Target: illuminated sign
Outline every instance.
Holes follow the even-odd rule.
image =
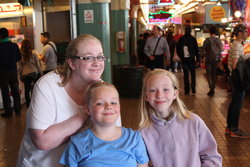
[[[160,20],[162,20],[161,22],[166,22],[164,21],[163,20],[167,20],[168,19],[173,15],[171,13],[167,12],[165,12],[161,10],[162,11],[160,11],[157,13],[149,13],[149,20],[155,20],[153,19],[157,20],[155,19],[159,20],[157,22]]]
[[[222,18],[226,17],[226,13],[224,8],[221,6],[215,6],[211,8],[210,13],[210,18],[214,21],[221,21]]]
[[[205,7],[205,11],[208,11],[205,14],[205,24],[221,24],[221,19],[228,16],[229,14],[228,15],[229,10],[228,8],[228,4],[222,3],[221,6],[211,5],[206,5]]]
[[[4,18],[13,17],[23,16],[23,9],[22,5],[21,5],[18,3],[10,3],[6,4],[0,4],[0,18]]]
[[[158,0],[158,5],[173,5],[175,3],[174,0]]]

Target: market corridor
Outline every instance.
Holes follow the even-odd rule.
[[[223,167],[250,167],[250,139],[239,139],[231,138],[223,133],[226,122],[227,109],[230,102],[231,94],[227,92],[225,77],[219,76],[217,82],[217,86],[215,90],[215,95],[212,97],[206,95],[209,89],[205,77],[205,69],[197,69],[197,78],[196,95],[184,95],[183,90],[180,90],[180,95],[189,109],[191,109],[201,117],[205,122],[213,134],[218,144],[218,148],[223,157]],[[9,118],[0,118],[0,167],[14,167],[17,159],[18,152],[25,128],[25,118],[26,108],[23,104],[22,116],[18,117],[14,115]],[[137,110],[138,104],[138,99],[126,99],[122,98],[121,102],[122,122],[124,127],[136,129],[138,121],[138,114]],[[250,132],[250,102],[249,104],[250,94],[247,94],[246,96],[244,105],[241,112],[240,124],[240,128]],[[182,79],[184,75],[180,72],[176,73],[180,80],[181,88],[183,88]],[[1,113],[4,111],[0,109]]]

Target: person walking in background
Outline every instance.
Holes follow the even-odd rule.
[[[35,53],[32,49],[32,46],[30,40],[26,39],[22,41],[21,49],[22,59],[20,63],[20,67],[19,71],[20,75],[20,79],[24,82],[25,94],[26,105],[28,109],[30,102],[30,98],[33,88],[33,86],[42,74],[42,71],[40,63],[38,58]]]
[[[144,59],[145,55],[143,49],[144,51],[144,48],[146,41],[144,38],[144,36],[145,35],[141,34],[140,33],[139,38],[137,41],[137,52],[139,63],[139,65],[145,65]]]
[[[196,66],[198,66],[200,61],[200,58],[198,46],[196,39],[191,35],[191,27],[189,26],[188,25],[185,29],[185,34],[179,40],[177,44],[176,49],[178,55],[181,59],[182,66],[184,75],[184,85],[185,95],[189,95],[190,91],[189,72],[191,75],[191,85],[192,93],[195,94],[196,92]]]
[[[88,34],[82,34],[70,42],[66,51],[66,59],[64,65],[59,67],[55,70],[45,75],[37,81],[34,87],[30,105],[27,112],[26,128],[23,140],[21,145],[17,162],[17,167],[61,167],[59,160],[61,155],[71,136],[77,133],[84,124],[87,116],[84,106],[86,105],[85,93],[89,85],[95,82],[99,81],[104,69],[106,57],[103,55],[103,51],[101,43],[96,37]]]
[[[167,33],[167,37],[166,38],[169,46],[170,54],[170,64],[168,68],[169,69],[174,72],[178,72],[177,71],[178,62],[175,62],[173,59],[175,52],[177,42],[176,42],[174,38],[173,33],[174,32],[170,31]]]
[[[207,74],[208,84],[210,89],[208,93],[206,94],[209,96],[213,96],[215,92],[216,76],[216,71],[218,62],[220,62],[221,54],[221,53],[223,50],[223,45],[220,39],[216,37],[217,32],[218,32],[216,27],[214,26],[209,27],[210,37],[205,40],[203,44],[202,53],[204,55],[205,59],[206,72]]]
[[[50,40],[50,36],[49,32],[43,32],[42,34],[41,32],[40,40],[43,45],[42,53],[37,55],[40,61],[41,59],[42,65],[42,69],[44,74],[45,74],[53,70],[57,67],[57,49],[55,43]]]
[[[179,97],[179,85],[177,77],[172,73],[162,69],[155,69],[147,74],[144,79],[141,98],[139,107],[141,118],[139,125],[139,129],[145,142],[149,157],[153,166],[156,167],[202,167],[200,166],[222,167],[222,156],[218,153],[216,141],[208,128],[202,119],[197,115],[187,110],[187,108]]]
[[[153,28],[152,33],[154,34],[150,37],[149,37],[144,48],[144,53],[149,57],[150,61],[150,66],[151,70],[155,69],[156,68],[160,68],[164,69],[164,56],[166,56],[167,62],[168,64],[170,61],[170,55],[169,46],[165,38],[160,35],[160,31],[161,31],[160,27],[159,27],[155,25]]]
[[[244,53],[244,47],[242,43],[244,41],[245,41],[248,35],[247,29],[245,25],[243,24],[237,24],[234,28],[233,32],[232,33],[232,37],[236,36],[236,38],[230,45],[228,63],[229,67],[232,72],[231,76],[232,94],[232,100],[230,104],[228,109],[227,122],[227,126],[225,130],[225,133],[230,135],[231,137],[242,138],[250,138],[250,134],[242,131],[242,130],[238,128],[241,107],[244,100],[245,92],[243,85],[242,86],[239,79],[239,75],[238,73],[243,71],[241,71],[237,70],[237,65],[240,59],[244,60],[249,57],[245,56]]]
[[[86,102],[87,112],[90,117],[90,126],[87,130],[72,137],[68,146],[65,150],[60,160],[60,163],[69,167],[77,166],[86,167],[90,166],[99,167],[110,167],[114,166],[119,167],[148,167],[148,157],[144,142],[139,132],[128,128],[117,127],[116,122],[120,115],[120,102],[118,92],[112,84],[105,82],[96,82],[89,87],[86,93]]]
[[[20,98],[18,77],[17,68],[17,62],[21,60],[21,54],[17,44],[11,42],[9,38],[8,39],[9,34],[7,29],[5,28],[0,28],[0,85],[2,96],[3,101],[3,105],[5,112],[0,116],[5,117],[11,117],[13,108],[12,110],[11,103],[9,87],[11,90],[14,102],[14,111],[16,115],[20,115],[21,113],[21,102]]]

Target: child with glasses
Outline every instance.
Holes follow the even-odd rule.
[[[161,69],[157,69],[149,72],[144,79],[140,107],[141,118],[139,128],[146,145],[150,160],[154,167],[208,167],[222,167],[222,159],[220,155],[217,151],[217,145],[215,140],[211,133],[201,118],[195,114],[188,111],[186,107],[181,100],[178,93],[179,85],[177,78],[173,73]]]
[[[88,89],[86,93],[86,102],[87,112],[90,117],[91,122],[90,126],[87,130],[72,137],[70,142],[63,154],[60,161],[61,164],[71,167],[75,166],[88,167],[92,166],[95,167],[143,167],[147,167],[148,161],[146,149],[140,133],[127,128],[123,128],[116,126],[115,122],[119,118],[120,112],[120,108],[119,97],[118,93],[116,89],[112,84],[104,82],[98,82],[91,85]]]

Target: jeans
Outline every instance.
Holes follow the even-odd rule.
[[[214,91],[216,82],[216,73],[217,63],[213,63],[209,64],[206,64],[206,71],[207,75],[208,83],[210,90]]]
[[[238,124],[240,116],[240,110],[242,106],[243,100],[244,100],[245,90],[241,87],[234,84],[232,84],[232,100],[230,104],[228,109],[227,122],[227,126],[228,128],[232,128],[237,130],[238,128]]]
[[[10,91],[11,90],[14,102],[14,110],[16,113],[20,113],[21,107],[20,95],[19,90],[18,79],[17,75],[17,71],[3,71],[1,72],[0,73],[0,85],[2,96],[5,113],[7,113],[11,114],[12,112],[11,101],[10,97],[10,93],[9,89],[10,87]]]
[[[189,71],[191,75],[191,84],[192,92],[195,93],[196,79],[195,63],[183,63],[183,67],[184,79],[184,87],[185,93],[189,93],[190,91],[189,75]]]

